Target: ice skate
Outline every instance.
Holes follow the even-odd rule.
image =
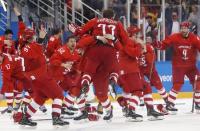
[[[82,113],[78,116],[74,118],[75,121],[86,120],[88,119],[88,112],[84,110],[80,112]]]
[[[32,121],[24,114],[23,115],[21,121],[18,123],[23,127],[36,127],[37,125],[37,123]]]
[[[195,104],[195,107],[196,113],[200,114],[200,104]]]
[[[106,114],[103,118],[103,120],[110,121],[112,119],[113,115],[113,108],[111,106],[111,109],[106,112]]]
[[[71,116],[75,114],[74,111],[67,107],[63,108],[62,107],[61,114],[66,115],[67,115]]]
[[[175,115],[177,113],[178,109],[173,106],[176,106],[172,103],[168,102],[166,106],[166,109],[172,113],[169,114]]]
[[[67,127],[68,127],[69,123],[70,122],[64,121],[58,116],[52,116],[52,123],[54,127],[54,128]]]
[[[123,116],[125,116],[126,117],[128,113],[128,109],[125,105],[123,108],[122,106],[122,110]]]
[[[163,114],[156,111],[152,108],[148,109],[147,108],[147,112],[148,120],[152,121],[159,120],[163,120],[164,119],[164,115]]]
[[[135,111],[128,109],[127,115],[126,116],[128,121],[131,122],[139,122],[143,121],[143,116],[135,113]]]

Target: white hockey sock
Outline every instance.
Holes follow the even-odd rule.
[[[171,89],[169,93],[168,100],[169,102],[174,103],[175,99],[176,100],[178,93],[178,92],[172,89],[172,91]]]
[[[61,112],[62,102],[62,100],[57,98],[53,100],[52,109],[52,114],[58,116],[60,116]]]

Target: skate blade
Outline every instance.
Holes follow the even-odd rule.
[[[128,122],[142,122],[143,120],[143,118],[139,117],[135,118],[129,117],[125,120]]]
[[[196,114],[200,114],[200,110],[196,110]]]
[[[75,113],[72,114],[62,113],[63,116],[74,116],[78,113],[75,114]]]
[[[172,115],[176,115],[177,113],[177,111],[169,111],[169,114]]]
[[[108,119],[110,120],[104,120],[108,123],[111,123],[112,121],[112,119]]]
[[[148,119],[149,121],[153,121],[162,120],[164,119],[164,116],[159,116],[155,117],[153,116],[149,116]]]
[[[64,116],[66,115],[62,116],[62,119],[74,119],[76,117],[74,116]]]
[[[81,124],[89,122],[88,118],[84,119],[78,120],[74,120],[75,123],[80,124]]]
[[[164,115],[169,115],[169,112],[159,112],[162,113]]]
[[[53,129],[65,129],[69,128],[69,124],[67,125],[62,125],[64,126],[58,125],[53,125]]]
[[[70,115],[69,116],[78,114],[80,112],[76,111],[64,111],[60,114],[66,115]]]
[[[71,119],[75,118],[75,115],[70,116],[72,115],[63,115],[62,113],[61,118],[64,119]]]
[[[47,112],[42,112],[43,115],[47,115]]]
[[[36,126],[22,125],[19,125],[19,128],[22,129],[36,129],[37,128],[37,124]]]

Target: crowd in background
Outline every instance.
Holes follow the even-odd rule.
[[[180,22],[185,21],[187,20],[191,22],[191,29],[194,33],[198,33],[198,0],[165,0],[165,36],[167,36],[177,32],[179,32],[179,26]],[[150,37],[154,40],[157,40],[158,28],[162,28],[162,24],[158,22],[158,19],[161,18],[162,6],[162,0],[141,0],[141,19],[146,18],[146,21],[145,26],[140,26],[145,28],[146,36]],[[116,14],[115,19],[121,20],[123,22],[121,18],[127,18],[127,0],[107,0],[107,4],[108,8],[112,8],[115,12]],[[82,12],[87,19],[91,19],[97,16],[93,11],[89,9],[85,6],[81,4],[81,2],[75,0],[74,6],[76,11],[77,11],[81,14]],[[130,24],[133,25],[137,25],[138,23],[138,12],[137,14],[138,9],[137,0],[132,0],[131,6],[130,17]],[[82,0],[82,3],[83,2],[100,13],[103,11],[104,7],[104,0]],[[64,24],[62,28],[64,32],[63,37],[63,43],[65,42],[70,33],[65,25]],[[76,24],[81,25],[82,23],[80,22],[82,19],[76,12],[75,14],[76,16],[80,21],[76,20]],[[68,7],[72,7],[72,0],[66,0],[66,4]],[[169,50],[166,55],[167,60],[171,60],[171,51]],[[44,16],[45,12],[39,15],[47,17],[49,15],[45,15]],[[68,15],[67,19],[72,19],[72,17]],[[68,8],[67,11],[69,12],[72,10]],[[83,21],[84,23],[88,20],[84,19]],[[49,23],[49,20],[44,21]],[[160,39],[163,39],[162,35]],[[44,2],[49,1],[47,0]]]
[[[185,21],[190,21],[191,23],[191,31],[197,34],[198,32],[197,28],[198,24],[198,0],[167,0],[165,4],[165,36],[171,35],[171,34],[179,32],[179,28],[180,22]],[[146,29],[146,36],[150,37],[154,40],[158,39],[157,38],[158,30],[158,26],[162,24],[158,22],[159,17],[160,18],[161,18],[162,6],[162,0],[141,0],[141,19],[146,18],[145,31]],[[116,18],[114,19],[118,19],[121,20],[122,16],[127,16],[127,0],[109,0],[108,3],[108,8],[112,8],[115,12],[116,14]],[[133,0],[131,4],[130,23],[132,25],[137,25],[138,23],[138,16],[137,11],[138,9],[137,4],[137,0]],[[103,9],[103,0],[96,0],[96,3],[92,0],[83,0],[85,3],[98,10],[98,11],[102,11]],[[96,16],[95,15],[94,13],[83,6],[83,11],[85,12],[85,16],[86,16],[90,19]],[[171,58],[171,49],[168,49],[166,53],[166,60],[170,60]]]
[[[193,29],[195,26],[195,30],[197,27],[198,23],[198,0],[167,0],[165,4],[165,15],[166,31],[166,35],[170,35],[171,34],[179,31],[178,26],[174,29],[173,24],[174,22],[177,26],[180,22],[187,20],[191,22]],[[148,19],[153,19],[152,20],[148,20],[152,22],[152,26],[155,26],[157,23],[157,19],[161,17],[162,5],[162,1],[160,0],[141,0],[141,19],[145,17]],[[116,14],[116,19],[120,19],[122,15],[123,16],[127,16],[127,0],[109,0],[108,3],[108,8],[112,8],[115,12]],[[131,25],[137,25],[138,19],[137,11],[138,9],[137,4],[137,0],[133,0],[131,4],[131,11],[130,18]],[[94,0],[81,0],[85,3],[96,10],[101,12],[103,10],[104,6],[104,0],[96,0],[94,3]],[[91,19],[95,17],[95,13],[84,6],[83,7],[82,6],[83,10],[85,16],[89,19]],[[76,5],[78,6],[77,9],[80,10],[81,8],[77,3]],[[196,30],[193,32],[197,33],[197,31]],[[70,0],[68,0],[68,3],[70,3]]]

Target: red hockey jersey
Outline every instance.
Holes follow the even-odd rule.
[[[168,37],[164,40],[161,43],[161,49],[166,49],[166,48],[171,46],[173,48],[173,52],[172,65],[175,66],[185,66],[197,64],[196,63],[197,52],[200,50],[200,38],[194,34],[190,32],[187,38],[184,38],[181,33],[177,33],[172,35]]]
[[[9,46],[4,43],[5,38],[6,37],[2,36],[0,38],[0,51],[4,53],[13,54],[15,54],[16,53],[15,48],[15,42],[11,40],[8,41],[10,41],[12,45],[10,46]]]
[[[60,37],[59,39],[54,37],[55,36],[51,36],[48,42],[46,50],[46,54],[47,58],[49,58],[53,55],[54,51],[58,49],[58,48],[62,46],[62,43]]]
[[[155,62],[156,58],[154,49],[152,45],[148,44],[146,44],[146,52],[141,55],[138,59],[140,70],[142,73],[147,73],[151,72],[152,68],[155,67]]]
[[[67,46],[68,45],[65,45],[56,50],[50,59],[49,64],[50,69],[49,71],[56,80],[61,80],[63,79],[63,75],[66,73],[65,68],[60,65],[63,63],[67,62],[71,62],[75,63],[73,65],[73,70],[74,68],[76,69],[78,68],[77,64],[80,59],[80,57],[77,51],[76,50],[72,52],[70,50]]]
[[[81,29],[78,33],[81,35],[91,32],[92,36],[102,36],[108,34],[114,37],[111,39],[113,40],[117,39],[124,45],[131,42],[130,41],[128,37],[128,35],[123,26],[121,23],[121,22],[106,18],[100,18],[102,19],[95,18],[91,20],[84,25],[83,25]],[[113,46],[115,46],[113,42],[108,42]]]
[[[25,70],[27,76],[32,79],[32,80],[37,79],[44,74],[47,73],[47,68],[45,56],[43,52],[43,48],[42,45],[39,44],[35,42],[33,42],[23,47],[20,55],[21,56],[24,58]]]

